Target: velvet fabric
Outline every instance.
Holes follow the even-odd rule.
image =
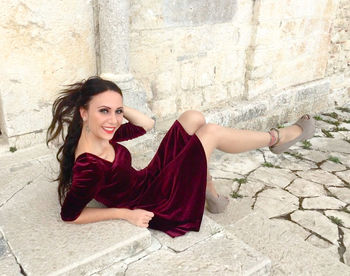
[[[93,198],[109,207],[136,209],[143,209],[154,212],[154,216],[150,222],[148,227],[162,231],[173,237],[180,236],[189,231],[199,231],[204,210],[207,169],[206,157],[202,144],[196,135],[189,135],[178,121],[176,120],[164,137],[154,157],[144,169],[137,170],[132,167],[130,151],[118,142],[135,138],[145,133],[144,128],[128,123],[121,125],[110,142],[113,146],[115,151],[115,158],[112,163],[91,153],[83,153],[76,159],[73,169],[72,185],[66,197],[61,210],[61,216],[64,221],[73,221],[78,217],[88,202]]]

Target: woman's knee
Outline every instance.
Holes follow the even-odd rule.
[[[188,110],[181,114],[178,120],[184,127],[187,132],[191,134],[195,133],[198,129],[205,125],[206,123],[204,115],[200,112],[195,110]]]
[[[220,128],[217,124],[210,123],[203,125],[199,130],[198,128],[197,134],[202,135],[207,135],[211,136],[215,135],[219,132],[219,128]]]

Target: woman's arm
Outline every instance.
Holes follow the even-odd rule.
[[[122,219],[126,220],[135,225],[142,227],[148,227],[150,221],[154,215],[153,213],[145,210],[139,209],[132,210],[124,208],[97,208],[85,207],[81,213],[78,218],[73,221],[69,223],[82,224],[101,221],[115,219]]]
[[[135,125],[143,127],[146,131],[148,131],[152,129],[154,125],[155,121],[151,118],[146,115],[135,109],[124,105],[123,107],[124,117],[130,122]]]

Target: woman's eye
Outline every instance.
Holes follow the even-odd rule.
[[[106,109],[101,109],[100,112],[104,114],[107,114],[108,112],[108,110]]]
[[[116,110],[117,115],[118,114],[122,114],[123,112],[123,110],[119,109],[120,110]]]

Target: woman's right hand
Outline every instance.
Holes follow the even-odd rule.
[[[155,213],[146,210],[140,209],[139,209],[130,210],[130,211],[128,215],[127,220],[131,223],[137,226],[144,227],[148,227],[149,225],[149,221],[153,218],[154,214]]]

